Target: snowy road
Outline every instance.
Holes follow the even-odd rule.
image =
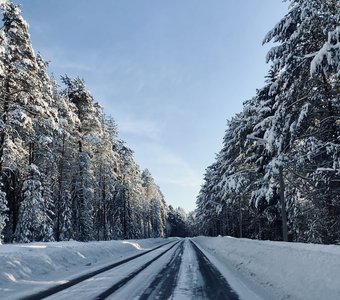
[[[234,300],[239,299],[235,292],[230,287],[227,281],[196,245],[192,241],[186,240],[184,246],[184,250],[180,266],[178,280],[175,288],[170,299],[215,299]]]
[[[228,283],[237,293],[242,300],[271,300],[275,299],[314,300],[324,299],[329,300],[340,299],[339,271],[340,267],[340,245],[320,245],[251,240],[228,237],[201,237],[189,239],[171,238],[161,238],[91,242],[82,242],[70,241],[60,242],[0,245],[0,300],[33,299],[102,299],[106,298],[122,300],[138,299],[238,299],[228,288]],[[228,282],[215,270],[215,266]],[[191,241],[200,249],[198,250]]]
[[[232,291],[225,279],[209,261],[199,248],[190,239],[180,240],[181,241],[172,242],[157,248],[147,253],[118,264],[112,265],[99,271],[80,277],[72,282],[63,286],[51,288],[46,291],[22,298],[23,299],[70,299],[75,300],[79,299],[83,300],[90,299],[139,299],[143,300],[150,299],[226,299],[235,300],[240,298]]]

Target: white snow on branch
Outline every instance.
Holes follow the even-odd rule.
[[[315,75],[322,69],[326,69],[325,64],[336,68],[339,73],[340,71],[340,26],[337,26],[335,30],[328,33],[328,41],[324,43],[323,47],[318,51],[311,63],[310,72],[311,76]]]

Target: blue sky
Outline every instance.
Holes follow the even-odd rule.
[[[103,0],[94,1],[73,0],[15,0],[22,5],[23,15],[30,25],[30,32],[34,49],[51,62],[49,71],[56,76],[65,74],[84,78],[88,88],[107,114],[111,114],[117,122],[121,138],[135,151],[135,159],[142,169],[148,168],[161,188],[168,204],[182,207],[187,211],[193,210],[206,167],[214,161],[215,154],[222,148],[222,140],[228,119],[241,110],[243,102],[255,95],[256,89],[262,87],[267,69],[265,58],[269,46],[261,46],[264,35],[287,13],[287,4],[277,0]]]

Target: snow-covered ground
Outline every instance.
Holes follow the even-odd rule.
[[[197,237],[193,239],[227,279],[232,288],[244,299],[255,300],[255,296],[250,293],[253,292],[261,299],[271,300],[276,299],[307,300],[333,300],[340,299],[340,246],[334,245],[322,245],[251,240],[247,239],[237,239],[229,237]]]
[[[333,300],[340,299],[340,246],[260,241],[227,237],[197,237],[192,239],[227,279],[230,285],[239,295],[242,300],[311,299]],[[75,242],[18,244],[10,245],[0,245],[0,299],[16,299],[55,284],[60,283],[112,263],[137,254],[146,249],[151,249],[167,241],[163,239],[137,240],[81,243]],[[195,255],[190,244],[186,241],[179,274],[178,284],[173,293],[172,299],[190,299],[190,288],[198,289],[203,288],[202,281]],[[172,254],[170,253],[158,262],[159,266],[151,266],[150,270],[140,274],[146,286],[152,281],[152,273],[156,274],[167,261]],[[126,266],[122,266],[120,273],[125,272]],[[132,288],[133,292],[137,290],[137,286]],[[132,263],[138,264],[138,259]]]
[[[97,269],[104,266],[137,254],[144,250],[148,250],[166,242],[165,239],[160,238],[156,239],[134,240],[118,241],[96,242],[83,243],[74,241],[66,242],[39,243],[21,244],[12,244],[0,245],[0,299],[15,299],[35,292],[57,284]]]

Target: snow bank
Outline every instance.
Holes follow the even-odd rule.
[[[193,239],[200,247],[211,258],[222,273],[227,277],[233,277],[230,284],[235,290],[240,289],[240,281],[263,299],[290,299],[329,300],[340,299],[340,246],[334,245],[322,245],[251,240],[245,239],[237,239],[229,237],[218,237],[214,238],[204,237],[198,237]],[[242,297],[242,289],[240,294],[243,300],[248,298],[246,296]]]
[[[65,281],[88,272],[95,270],[105,265],[110,264],[149,249],[166,242],[165,239],[157,238],[159,239],[132,240],[80,243],[75,241],[43,243],[13,244],[0,245],[0,299],[13,299],[23,295],[28,294]]]

